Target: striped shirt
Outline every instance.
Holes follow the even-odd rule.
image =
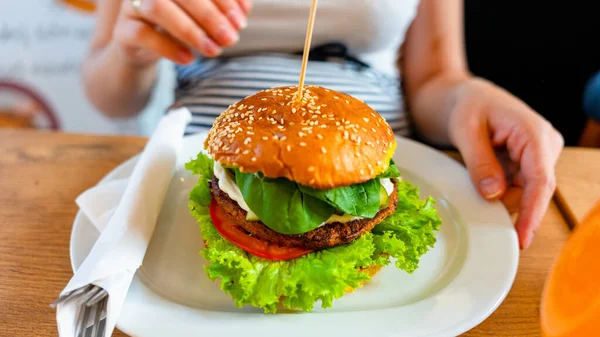
[[[209,130],[216,117],[226,110],[229,106],[261,90],[280,86],[297,85],[301,67],[301,56],[290,54],[280,54],[270,53],[256,55],[204,60],[199,60],[190,65],[177,67],[177,76],[176,103],[187,107],[192,113],[192,121],[185,130],[187,135]],[[405,110],[399,79],[372,69],[365,65],[346,60],[339,62],[310,60],[307,69],[306,84],[323,86],[352,96],[362,100],[386,119],[396,134],[409,137],[409,123]]]

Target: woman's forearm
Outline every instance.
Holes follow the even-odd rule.
[[[449,116],[454,106],[454,100],[460,90],[460,84],[470,77],[465,57],[462,22],[463,0],[421,0],[417,15],[407,34],[401,64],[406,97],[412,117],[418,130],[427,141],[441,145],[449,145],[450,141],[448,131]]]
[[[155,64],[141,66],[130,63],[114,43],[109,43],[103,47],[92,50],[83,63],[83,75],[85,91],[92,104],[105,115],[112,117],[127,117],[136,115],[145,107],[150,99],[157,75],[157,65]]]

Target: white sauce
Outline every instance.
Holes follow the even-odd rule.
[[[380,179],[380,182],[386,191],[388,195],[388,196],[392,194],[394,189],[394,186],[390,178],[382,178],[384,179]]]
[[[214,163],[214,174],[218,180],[219,189],[226,193],[231,199],[237,202],[242,209],[248,212],[247,218],[259,218],[250,209],[243,198],[243,197],[239,188],[228,172],[216,161]],[[338,222],[344,223],[363,218],[350,215],[338,215],[334,214],[329,219],[324,222],[321,226],[329,223]],[[393,192],[394,186],[390,178],[380,179],[381,184],[390,196]]]
[[[214,163],[214,174],[218,181],[218,185],[220,190],[224,192],[233,200],[237,202],[240,207],[244,210],[248,212],[247,218],[258,218],[255,213],[252,212],[246,203],[243,197],[239,188],[235,182],[225,169],[216,161]]]

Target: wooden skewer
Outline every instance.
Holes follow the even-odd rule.
[[[302,99],[303,95],[303,90],[305,79],[307,65],[310,49],[311,42],[313,33],[314,24],[316,15],[317,5],[318,0],[312,0],[311,10],[308,25],[305,43],[303,55],[302,65],[299,83],[298,87],[297,100],[299,103]]]

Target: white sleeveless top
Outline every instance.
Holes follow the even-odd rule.
[[[396,62],[399,48],[404,40],[405,34],[417,11],[419,0],[319,0],[312,42],[312,46],[334,41],[344,43],[349,49],[350,53],[381,72],[397,75]],[[240,33],[240,40],[236,46],[226,49],[224,55],[237,55],[241,53],[251,53],[268,51],[293,52],[303,49],[310,8],[312,0],[253,0],[253,8],[248,19],[248,27]]]
[[[319,4],[311,47],[342,45],[347,52],[341,58],[328,47],[326,52],[310,61],[307,68],[306,83],[323,86],[346,93],[364,101],[386,119],[396,134],[410,136],[410,125],[405,111],[400,82],[400,75],[396,65],[400,46],[404,40],[405,34],[416,13],[419,0],[319,0]],[[253,9],[248,20],[248,27],[241,32],[238,44],[225,50],[223,56],[213,59],[198,58],[192,65],[176,66],[178,84],[176,92],[176,104],[187,106],[192,113],[192,121],[186,131],[186,135],[204,131],[211,127],[214,119],[232,104],[263,89],[289,85],[297,85],[301,66],[301,54],[303,50],[311,0],[253,0]],[[312,51],[310,56],[319,55],[316,51]]]

